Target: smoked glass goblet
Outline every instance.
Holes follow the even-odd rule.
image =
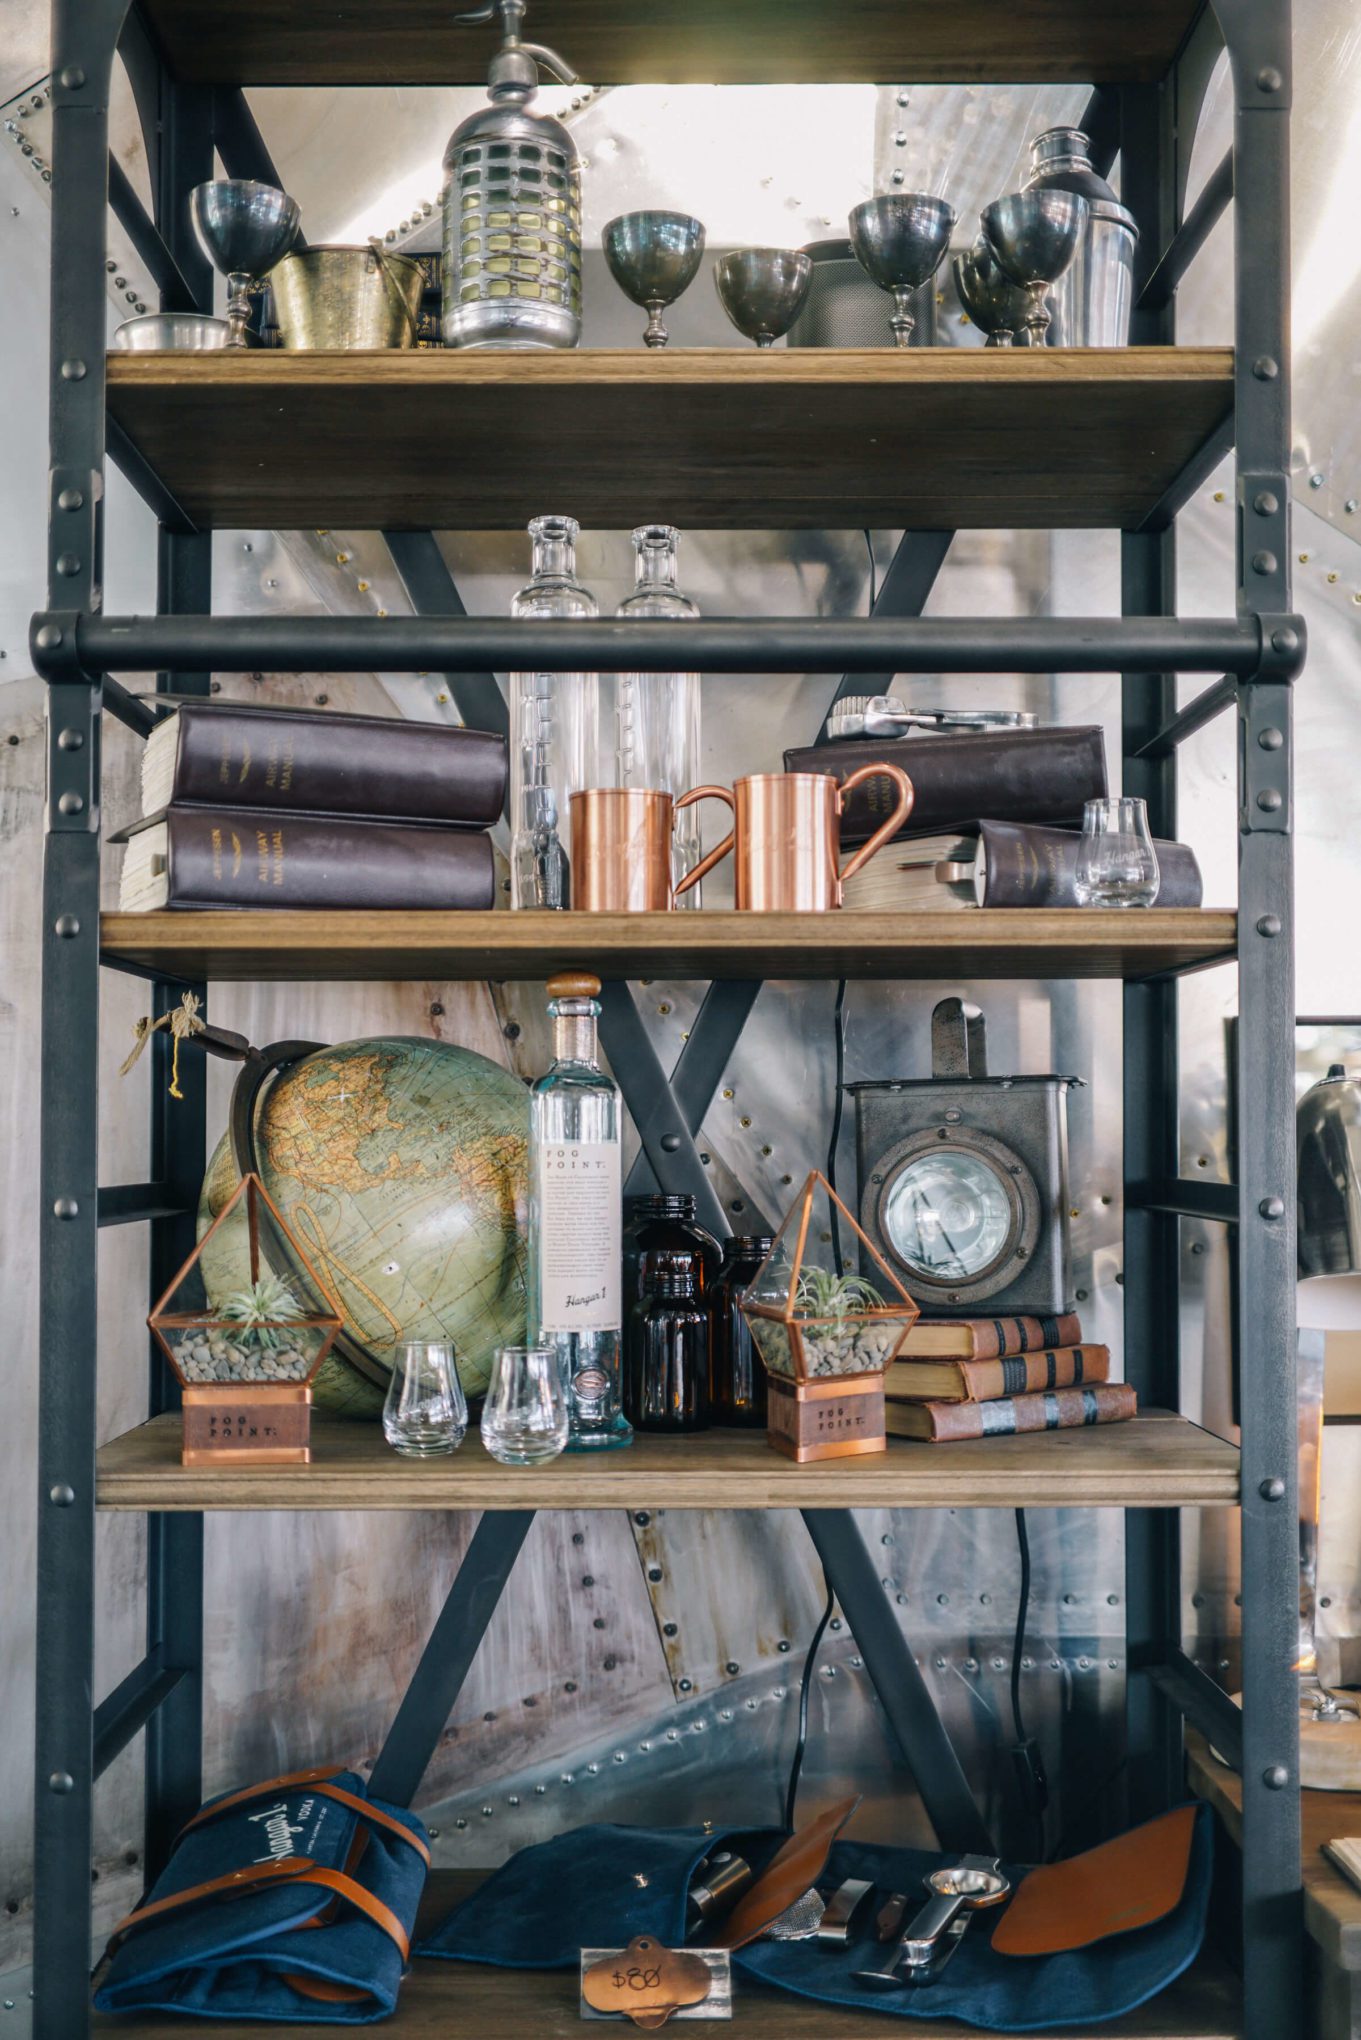
[[[705,230],[701,222],[691,216],[667,211],[637,211],[613,219],[603,229],[602,246],[610,271],[627,297],[650,313],[643,337],[648,348],[664,348],[670,336],[660,314],[686,291],[697,273],[705,246]]]
[[[910,344],[916,318],[911,306],[912,294],[932,278],[946,252],[957,215],[945,201],[931,194],[903,192],[879,196],[853,208],[848,223],[851,242],[860,265],[879,287],[892,295],[895,307],[890,323],[895,345],[902,349]]]

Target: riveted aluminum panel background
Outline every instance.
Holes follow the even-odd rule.
[[[793,1741],[800,1658],[822,1602],[818,1566],[797,1516],[659,1514],[645,1522],[598,1514],[540,1519],[428,1779],[446,1861],[487,1862],[580,1818],[776,1817]],[[968,238],[979,205],[1020,181],[1028,135],[1081,111],[1080,91],[911,87],[545,90],[543,104],[572,121],[586,158],[586,343],[636,345],[644,317],[615,290],[598,253],[603,221],[635,205],[680,205],[708,222],[710,253],[751,240],[796,244],[837,233],[851,203],[895,179],[947,192]],[[1361,150],[1361,41],[1350,0],[1296,0],[1296,583],[1313,639],[1298,721],[1298,923],[1300,1010],[1355,1014],[1361,587],[1361,443],[1354,383]],[[371,1757],[469,1534],[459,1518],[279,1517],[209,1519],[207,1788],[318,1759]],[[13,0],[0,65],[0,262],[6,281],[0,386],[23,397],[5,408],[0,510],[0,799],[0,906],[8,966],[0,997],[10,1154],[31,1155],[36,1135],[37,938],[32,916],[41,822],[41,690],[26,659],[27,615],[41,598],[47,223],[44,0]],[[1090,1081],[1071,1101],[1076,1274],[1089,1335],[1120,1346],[1119,992],[1116,987],[961,982],[907,988],[853,985],[847,1003],[848,1077],[925,1074],[931,1004],[958,990],[986,1005],[993,1069],[1075,1071]],[[1007,1701],[1018,1563],[1008,1512],[868,1513],[883,1580],[984,1803],[1018,1849],[1031,1847],[1010,1798]],[[1123,1579],[1119,1516],[1091,1511],[1031,1517],[1036,1579],[1021,1687],[1057,1788],[1050,1842],[1083,1840],[1118,1794]],[[440,153],[476,93],[386,91],[256,92],[252,105],[314,241],[384,233],[392,246],[435,246]],[[832,986],[767,985],[703,1128],[702,1146],[732,1214],[777,1213],[806,1168],[825,1160],[832,1115]],[[33,1214],[26,1168],[5,1172],[0,1252],[11,1339],[9,1419],[0,1443],[7,1549],[1,1689],[9,1731],[0,1754],[0,1965],[23,1958],[27,1904],[34,1383]],[[547,1049],[538,994],[435,985],[221,988],[213,1015],[256,1039],[429,1031],[536,1074]],[[840,614],[864,609],[896,533],[739,533],[687,536],[682,577],[707,613]],[[929,606],[938,614],[1114,613],[1119,591],[1116,535],[967,533],[953,547]],[[382,545],[372,533],[220,534],[214,545],[220,611],[402,612],[406,600]],[[805,1803],[849,1786],[868,1792],[879,1831],[916,1835],[921,1816],[844,1628],[829,1635],[814,1687]],[[1228,1180],[1224,1060],[1235,975],[1221,969],[1182,983],[1184,1172]],[[706,777],[774,764],[769,730],[811,736],[832,680],[705,683]],[[1186,1407],[1218,1430],[1232,1424],[1223,1229],[1184,1222]],[[138,1420],[144,1381],[145,1240],[131,1227],[101,1239],[104,1433]],[[1183,824],[1203,861],[1207,904],[1233,903],[1234,740],[1221,720],[1183,751]],[[103,1180],[144,1179],[147,1069],[115,1078],[143,992],[106,973]],[[224,678],[228,694],[455,720],[439,676]],[[1186,1627],[1199,1660],[1228,1674],[1235,1623],[1231,1525],[1187,1517]],[[1052,718],[1101,720],[1118,752],[1118,689],[1101,679],[911,682],[913,703],[1024,706]],[[142,1526],[121,1517],[100,1525],[100,1690],[112,1686],[140,1654]],[[1203,487],[1182,520],[1182,609],[1222,615],[1232,602],[1234,506],[1224,476]],[[140,1743],[101,1781],[96,1802],[102,1916],[118,1913],[139,1885]],[[110,475],[107,579],[111,609],[153,606],[152,528],[146,510]],[[470,611],[499,614],[527,570],[526,547],[503,537],[448,533],[441,542]],[[1228,339],[1230,228],[1222,224],[1182,290],[1183,338]],[[650,984],[639,999],[664,1061],[675,1060],[699,1001],[696,986]],[[580,568],[608,612],[632,579],[627,533],[585,533]],[[705,272],[668,318],[677,345],[727,345],[730,333]],[[117,725],[108,731],[106,807],[111,828],[133,813],[138,745]],[[1356,1633],[1360,1601],[1354,1551],[1324,1537],[1334,1632]],[[1222,74],[1209,93],[1192,192],[1227,146],[1231,105]],[[110,324],[147,288],[111,225]],[[571,480],[544,445],[543,509],[571,512]],[[120,161],[146,187],[126,90],[114,129]],[[943,291],[941,339],[977,345]],[[212,1068],[211,1131],[219,1129],[230,1075]],[[849,1115],[838,1159],[844,1184],[855,1180]]]

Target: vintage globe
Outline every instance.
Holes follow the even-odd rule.
[[[527,1193],[528,1091],[499,1065],[473,1051],[428,1040],[380,1037],[326,1048],[282,1069],[264,1092],[255,1117],[258,1172],[289,1228],[342,1307],[344,1329],[313,1383],[317,1406],[357,1417],[380,1414],[394,1345],[404,1339],[454,1341],[461,1378],[470,1394],[485,1390],[496,1345],[521,1342],[525,1333],[524,1249]],[[210,1161],[197,1216],[201,1239],[238,1180],[230,1139],[225,1136]],[[241,1241],[224,1240],[213,1266],[211,1242],[203,1273],[211,1294],[242,1286]]]

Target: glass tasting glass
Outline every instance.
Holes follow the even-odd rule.
[[[616,700],[617,784],[622,788],[668,792],[675,799],[700,782],[700,681],[697,672],[624,672],[618,676]],[[618,606],[615,616],[632,621],[698,619],[701,610],[677,585],[677,556],[680,534],[674,527],[658,524],[635,529],[636,587]],[[673,842],[673,883],[701,859],[701,842],[697,808],[677,814]],[[675,901],[678,909],[699,907],[701,887],[695,887]]]
[[[451,1342],[400,1342],[395,1348],[383,1416],[383,1430],[388,1443],[401,1455],[422,1458],[451,1453],[461,1444],[466,1432],[468,1412]]]
[[[1124,908],[1153,906],[1161,881],[1157,857],[1149,829],[1145,802],[1141,798],[1116,797],[1086,802],[1075,879],[1075,891],[1079,906]]]
[[[562,909],[568,907],[568,799],[571,793],[599,785],[599,675],[582,673],[517,672],[510,676],[511,752],[511,893],[513,909]],[[579,528],[574,519],[542,516],[528,526],[533,545],[533,577],[512,601],[511,616],[537,621],[594,619],[599,613],[595,597],[576,579],[575,546]]]
[[[501,1346],[497,1349],[481,1420],[481,1439],[486,1449],[500,1464],[518,1466],[542,1465],[562,1453],[568,1441],[569,1418],[566,1386],[556,1347]]]

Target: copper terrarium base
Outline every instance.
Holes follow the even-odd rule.
[[[883,1452],[887,1447],[883,1375],[794,1382],[772,1373],[768,1377],[768,1443],[773,1450],[800,1463]]]

